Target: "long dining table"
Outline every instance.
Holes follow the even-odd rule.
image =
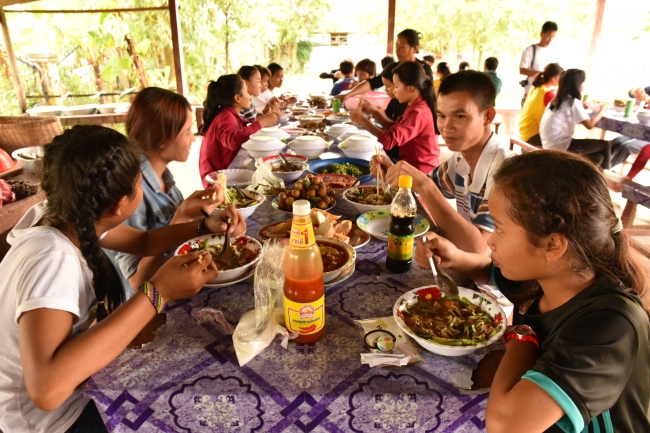
[[[323,339],[311,344],[297,344],[290,341],[287,350],[276,340],[243,367],[239,365],[231,337],[211,323],[199,324],[191,314],[194,309],[208,307],[221,311],[229,323],[235,326],[242,314],[254,308],[253,279],[218,288],[205,288],[194,298],[170,303],[166,308],[165,338],[156,348],[126,349],[115,361],[86,381],[85,395],[94,399],[109,431],[116,432],[377,432],[482,432],[485,428],[486,393],[468,393],[454,386],[452,376],[472,370],[492,347],[482,348],[472,354],[458,357],[439,356],[417,346],[423,360],[403,367],[370,367],[361,363],[360,353],[367,352],[357,320],[391,316],[394,303],[402,293],[431,283],[431,270],[418,268],[416,264],[405,274],[393,274],[384,269],[387,243],[374,238],[357,250],[356,270],[348,279],[326,289],[326,325]],[[258,230],[269,223],[289,219],[289,215],[273,208],[268,198],[247,220],[247,235],[257,237]],[[346,203],[339,199],[331,212],[355,221],[358,214]],[[243,150],[233,162],[232,168],[249,168],[252,161]],[[324,156],[338,156],[338,149]]]

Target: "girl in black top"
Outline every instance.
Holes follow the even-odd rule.
[[[493,281],[515,304],[514,325],[522,325],[506,331],[507,348],[493,381],[486,412],[486,424],[488,432],[604,432],[650,432],[650,424],[647,413],[650,396],[650,325],[647,312],[640,298],[647,291],[648,282],[644,269],[632,258],[628,237],[615,213],[605,181],[597,168],[582,157],[567,152],[540,150],[507,159],[494,176],[494,185],[490,194],[490,212],[497,226],[488,241],[492,258],[461,251],[444,238],[431,235],[429,243],[417,245],[416,260],[421,267],[429,267],[428,258],[434,254],[441,265],[481,282]]]

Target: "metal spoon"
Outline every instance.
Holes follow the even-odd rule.
[[[279,154],[280,157],[283,162],[283,164],[288,171],[295,171],[294,168],[294,166],[281,154]]]
[[[231,219],[229,216],[226,221],[227,226],[225,234],[225,239],[222,248],[221,252],[215,261],[217,264],[221,264],[222,266],[226,266],[229,262],[231,257],[230,238],[230,231]]]
[[[433,259],[433,257],[429,257],[429,261],[433,274],[434,282],[441,290],[441,291],[450,296],[454,297],[459,295],[458,287],[452,278],[443,270],[438,268]],[[426,236],[423,236],[423,243],[429,242]]]
[[[238,193],[242,195],[243,197],[248,198],[252,200],[256,200],[258,198],[256,197],[245,190],[240,188],[238,185],[234,185],[234,187]]]

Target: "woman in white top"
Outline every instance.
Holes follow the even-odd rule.
[[[144,256],[161,254],[197,235],[197,222],[172,225],[149,231],[140,231],[122,224],[138,206],[142,198],[141,175],[139,152],[121,133],[99,126],[77,126],[56,137],[45,149],[42,187],[48,199],[30,209],[8,236],[11,248],[0,264],[0,358],[0,430],[9,433],[32,433],[97,432],[106,430],[97,409],[82,393],[82,387],[87,378],[114,360],[168,301],[190,297],[218,273],[212,261],[201,252],[173,258],[159,269],[151,279],[143,284],[138,292],[123,304],[124,293],[117,271],[104,253],[102,247]],[[216,217],[199,220],[199,231],[223,231],[226,225]],[[244,233],[245,227],[241,214],[229,212],[236,223],[233,234]],[[99,323],[90,327],[96,317]]]
[[[601,106],[597,114],[590,118],[582,102],[582,93],[586,76],[584,70],[574,69],[569,69],[561,76],[555,98],[546,108],[540,124],[540,134],[543,148],[568,151],[585,155],[589,159],[596,165],[604,169],[609,169],[611,165],[611,145],[609,141],[594,139],[574,139],[573,136],[576,124],[581,124],[588,129],[594,128],[609,107],[608,103]]]

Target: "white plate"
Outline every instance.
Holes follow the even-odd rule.
[[[356,222],[358,227],[362,230],[376,238],[382,241],[388,242],[388,233],[391,217],[390,210],[378,210],[365,213],[359,216]],[[428,231],[430,227],[429,221],[420,215],[416,215],[415,220],[415,239]]]
[[[326,287],[330,287],[340,283],[346,280],[352,276],[356,268],[356,264],[354,264],[350,267],[349,267],[342,272],[336,279],[326,284],[323,285]]]
[[[216,288],[230,286],[248,279],[253,276],[254,276],[256,268],[256,266],[253,266],[248,273],[247,273],[243,276],[239,278],[229,282],[220,283],[216,283],[210,284],[211,283],[207,283],[202,287],[212,288]]]
[[[213,172],[206,175],[204,179],[209,184],[213,185],[218,172],[224,173],[227,177],[227,186],[231,187],[236,185],[242,187],[250,185],[254,173],[252,170],[238,169],[226,169]]]

